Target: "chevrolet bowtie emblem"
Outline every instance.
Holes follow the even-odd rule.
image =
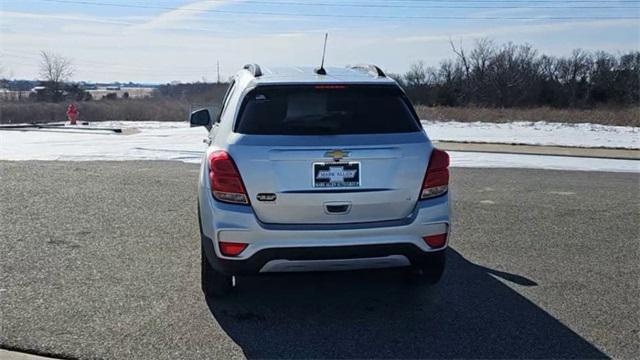
[[[333,158],[334,161],[339,161],[343,158],[345,158],[349,156],[349,152],[348,151],[338,150],[333,150],[325,152],[324,156]]]

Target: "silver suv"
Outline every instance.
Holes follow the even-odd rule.
[[[202,248],[202,286],[205,294],[215,296],[223,295],[233,287],[234,275],[279,272],[324,271],[403,267],[427,283],[437,283],[444,269],[447,239],[450,228],[448,187],[449,175],[449,158],[446,152],[433,148],[411,104],[398,84],[373,65],[320,69],[297,67],[282,69],[262,69],[254,63],[246,66],[233,77],[219,112],[202,109],[191,113],[191,126],[206,126],[209,130],[208,148],[202,160],[199,184],[198,209]]]

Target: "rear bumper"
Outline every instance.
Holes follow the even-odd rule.
[[[428,262],[431,254],[447,247],[435,249],[429,247],[421,237],[449,232],[449,193],[437,198],[419,202],[410,216],[400,220],[370,223],[335,225],[278,225],[261,223],[254,214],[250,206],[234,205],[216,202],[206,190],[199,192],[203,247],[211,265],[218,270],[230,274],[243,274],[263,272],[282,271],[347,270],[353,269],[416,265]],[[238,257],[226,257],[221,254],[218,245],[218,241],[236,242],[250,244]]]
[[[241,260],[231,260],[218,257],[213,251],[213,241],[203,236],[203,244],[210,264],[217,270],[227,274],[239,275],[266,272],[326,271],[367,269],[372,268],[385,268],[403,266],[428,264],[437,252],[425,252],[412,244],[392,244],[318,247],[272,248],[260,250],[247,259]]]

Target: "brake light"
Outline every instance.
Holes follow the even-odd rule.
[[[209,177],[212,195],[216,199],[223,202],[238,204],[249,204],[249,199],[244,186],[239,172],[233,160],[226,151],[215,151],[209,155]]]
[[[431,156],[422,187],[420,199],[424,199],[431,198],[442,195],[448,191],[449,175],[449,156],[445,151],[434,148],[432,152]]]
[[[346,86],[342,85],[317,85],[316,84],[315,89],[346,89]]]
[[[220,247],[220,252],[225,256],[236,256],[240,254],[248,245],[249,244],[243,243],[224,242],[220,241],[219,243]]]
[[[428,236],[423,237],[423,240],[432,248],[440,248],[444,246],[446,243],[447,235],[446,233],[444,234],[440,234]]]

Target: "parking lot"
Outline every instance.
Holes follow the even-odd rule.
[[[196,212],[197,165],[158,161],[86,162],[4,162],[0,162],[0,311],[0,347],[68,358],[366,358],[635,358],[639,352],[639,321],[639,174],[633,173],[577,172],[544,170],[452,168],[453,226],[447,269],[440,285],[431,289],[404,282],[397,272],[302,274],[238,279],[238,290],[223,300],[205,299],[199,289],[200,253]]]

